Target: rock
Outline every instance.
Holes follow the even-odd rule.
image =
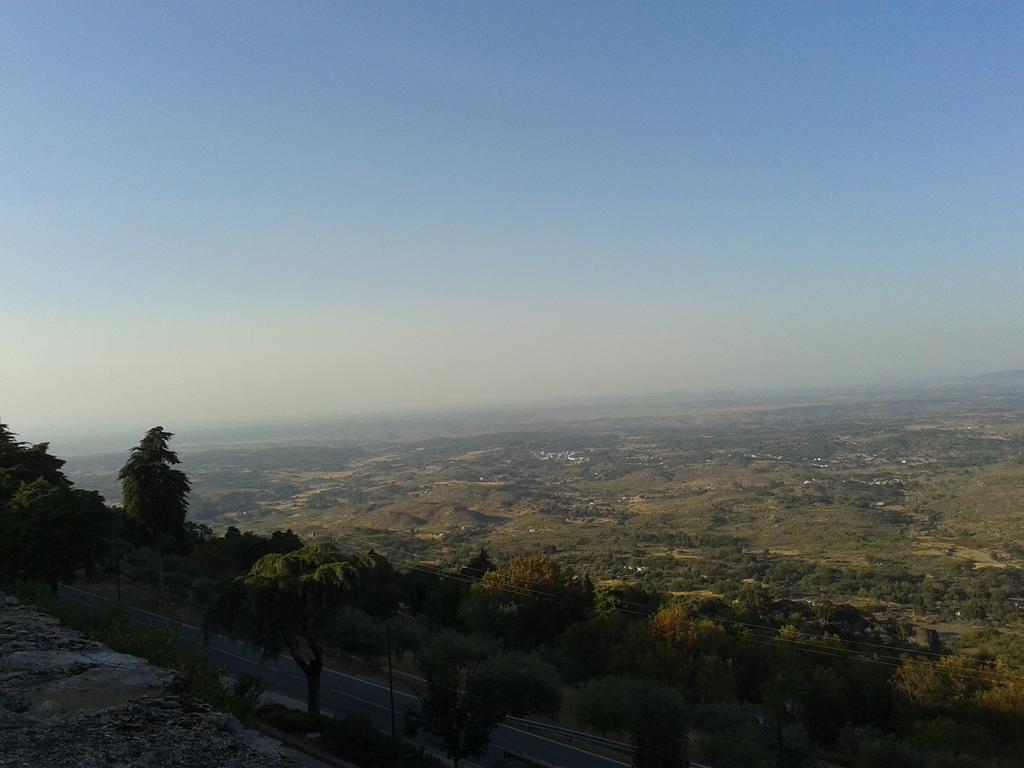
[[[282,755],[279,743],[244,728],[236,719],[183,696],[183,680],[177,673],[151,665],[141,659],[115,652],[65,628],[52,619],[22,605],[9,596],[0,594],[0,744],[0,768],[60,766],[79,768],[285,768],[295,764]]]

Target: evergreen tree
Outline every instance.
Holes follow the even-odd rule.
[[[0,422],[0,509],[13,498],[23,484],[28,484],[42,478],[49,484],[54,486],[69,487],[71,484],[61,471],[65,461],[49,454],[49,443],[30,445],[18,440],[16,435],[4,423]]]
[[[0,559],[5,577],[10,585],[23,578],[44,580],[54,588],[72,578],[78,569],[89,569],[103,556],[110,520],[109,511],[98,493],[75,489],[61,471],[64,461],[49,454],[49,443],[30,445],[18,440],[5,423],[0,423]]]
[[[183,537],[190,485],[185,473],[173,467],[181,462],[176,453],[167,447],[173,435],[158,426],[148,431],[120,471],[119,478],[122,482],[125,514],[128,518],[136,520],[144,530],[156,553],[158,595],[163,598],[163,550]]]
[[[485,548],[481,547],[476,555],[471,558],[465,567],[461,569],[462,575],[475,580],[480,580],[485,574],[498,569]]]
[[[110,518],[109,511],[98,493],[49,484],[43,477],[23,485],[11,501],[4,544],[0,549],[11,581],[17,576],[45,580],[55,591],[59,584],[69,581],[79,569],[89,570],[105,554]]]

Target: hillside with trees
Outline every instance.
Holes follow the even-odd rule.
[[[666,768],[694,759],[721,768],[757,765],[938,766],[1021,765],[1024,752],[1024,676],[1018,644],[979,636],[970,652],[959,652],[933,637],[915,637],[902,626],[836,599],[789,599],[750,577],[734,595],[674,594],[642,584],[604,581],[546,554],[520,556],[477,550],[458,568],[443,567],[392,549],[369,549],[343,538],[306,545],[290,530],[263,536],[230,528],[219,535],[179,514],[189,479],[172,466],[168,432],[151,430],[125,466],[132,504],[115,509],[69,483],[46,445],[24,445],[4,426],[0,446],[0,519],[4,527],[4,577],[9,589],[35,581],[54,587],[70,581],[108,579],[147,585],[165,604],[186,601],[205,610],[208,632],[223,631],[259,649],[267,659],[286,652],[306,674],[308,718],[319,717],[319,678],[327,658],[344,653],[390,661],[400,651],[423,678],[422,708],[399,714],[411,732],[429,732],[455,762],[479,753],[493,727],[509,716],[540,715],[629,742],[634,766]],[[155,457],[136,475],[133,466],[149,440]]]

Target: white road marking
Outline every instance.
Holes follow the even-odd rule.
[[[371,680],[362,678],[331,670],[324,670],[335,675],[362,683],[388,691],[388,686],[377,683]],[[396,690],[394,692],[396,696],[401,696],[416,701],[420,700],[416,696]]]
[[[337,689],[331,689],[331,691],[341,695],[358,701],[373,707],[390,712],[390,707],[379,704],[347,692]]]
[[[499,724],[496,728],[500,730],[505,729],[513,731],[534,738],[549,742],[563,748],[572,749],[583,754],[629,768],[631,764],[627,763],[586,750],[572,745],[568,745],[562,742],[505,724]],[[696,768],[696,764],[691,764]]]
[[[497,729],[505,728],[533,738],[544,740],[565,749],[574,751],[629,768],[629,764],[593,753],[579,747],[554,740],[547,737],[506,724],[498,724]],[[390,689],[386,686],[368,679],[325,668],[323,672],[386,690]],[[163,621],[170,622],[202,633],[200,628],[154,613],[136,608],[131,609]],[[228,655],[251,664],[261,665],[260,663],[226,650],[209,645],[210,650]],[[336,689],[331,690],[369,705],[390,711],[389,708]],[[70,587],[64,587],[65,592],[72,591],[98,599],[106,603],[114,602],[108,598]],[[96,604],[67,595],[73,601],[91,608]],[[418,701],[418,697],[396,690],[395,695]],[[422,679],[407,673],[398,672],[398,674],[415,679]],[[696,763],[691,763],[692,768],[710,768]],[[585,739],[588,734],[580,732],[579,738]],[[462,761],[469,768],[478,768],[469,763]],[[290,673],[284,673],[295,679],[302,679]],[[216,635],[229,642],[233,642],[222,635]],[[288,659],[280,654],[277,659]]]

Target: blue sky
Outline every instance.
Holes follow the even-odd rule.
[[[581,395],[826,386],[953,375],[1024,365],[1024,6],[1018,3],[28,3],[0,5],[0,274],[4,344],[0,416],[17,428],[116,426],[525,401]]]

